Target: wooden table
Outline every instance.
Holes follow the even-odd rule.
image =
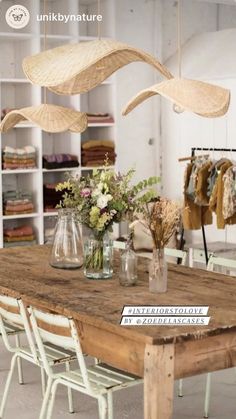
[[[139,264],[139,281],[136,287],[126,288],[119,286],[117,274],[110,280],[93,281],[85,279],[81,270],[71,271],[58,270],[50,267],[48,263],[50,248],[46,246],[27,247],[0,250],[0,292],[15,296],[21,296],[26,303],[73,317],[77,323],[78,330],[84,352],[96,357],[116,367],[140,376],[144,376],[144,419],[168,419],[172,418],[174,379],[180,378],[231,367],[236,365],[236,279],[230,277],[204,271],[177,266],[170,266],[168,276],[168,292],[164,294],[151,294],[148,290],[147,262],[143,258]],[[119,325],[123,304],[146,305],[209,305],[211,320],[209,326],[199,327],[194,326],[184,327],[153,326],[127,327]],[[117,270],[118,259],[114,265]]]

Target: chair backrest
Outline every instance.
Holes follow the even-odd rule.
[[[20,329],[25,331],[27,337],[28,343],[35,361],[37,360],[37,354],[31,331],[31,329],[27,313],[21,298],[15,298],[0,294],[0,328],[2,336],[4,343],[8,350],[12,351],[12,347],[9,341],[8,336],[7,325],[10,325],[17,329]]]
[[[187,256],[187,252],[185,251],[173,248],[167,248],[167,246],[164,250],[166,256],[169,257],[173,257],[177,259],[176,262],[177,262],[178,258],[181,262],[181,265],[185,265],[186,264]]]
[[[212,271],[214,271],[215,267],[222,267],[228,269],[229,271],[232,270],[236,270],[236,260],[232,259],[224,258],[212,255],[211,255],[208,262],[207,269],[207,270]]]
[[[77,358],[85,387],[91,389],[88,377],[87,370],[76,326],[73,320],[64,316],[50,313],[31,307],[29,309],[31,323],[37,344],[43,363],[48,375],[52,375],[53,373],[46,355],[44,343],[48,342],[61,348],[68,349],[76,352]]]
[[[189,248],[189,265],[190,267],[194,267],[194,264],[199,264],[204,265],[205,269],[206,267],[206,259],[204,250],[192,248]],[[212,252],[208,252],[208,258],[210,258],[213,254]]]

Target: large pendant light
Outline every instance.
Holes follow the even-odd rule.
[[[137,61],[141,61],[151,65],[161,73],[164,77],[169,78],[173,77],[169,70],[153,57],[145,52],[115,40],[105,39],[101,39],[101,33],[100,22],[98,22],[98,39],[93,41],[83,42],[61,46],[32,56],[26,57],[23,61],[23,69],[26,76],[33,83],[45,86],[50,90],[58,94],[67,95],[85,93],[97,86],[119,69],[130,63]],[[98,0],[98,14],[100,14],[100,0]]]
[[[179,77],[168,80],[150,87],[141,91],[128,102],[123,111],[123,115],[126,115],[134,109],[138,105],[150,97],[157,94],[170,100],[173,104],[173,110],[178,113],[180,113],[186,110],[197,114],[203,117],[219,117],[225,114],[228,109],[230,101],[230,91],[219,86],[207,83],[201,81],[182,78],[181,59],[181,0],[178,0],[178,57]]]
[[[74,110],[59,106],[48,104],[42,104],[42,105],[23,108],[18,110],[14,110],[6,114],[0,126],[1,132],[5,133],[12,128],[17,124],[22,121],[26,120],[32,122],[43,130],[50,133],[56,133],[63,132],[68,130],[72,132],[80,132],[84,131],[87,127],[87,117],[86,113],[79,112]]]
[[[44,91],[44,104],[22,108],[13,110],[6,114],[0,126],[0,131],[4,133],[11,129],[20,122],[27,120],[35,124],[43,130],[47,132],[54,133],[64,132],[68,130],[72,132],[80,133],[87,129],[88,122],[86,113],[79,112],[65,107],[49,104],[47,104],[47,91],[45,86]],[[47,37],[46,28],[46,21],[44,21],[44,49],[46,49],[46,41]],[[46,14],[46,0],[44,0],[44,14]]]

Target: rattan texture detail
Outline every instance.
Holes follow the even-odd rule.
[[[225,114],[229,108],[230,100],[230,91],[222,87],[196,80],[172,78],[172,79],[161,82],[141,91],[129,101],[121,114],[126,115],[134,109],[134,108],[147,99],[155,95],[159,95],[170,100],[172,102],[185,110],[190,111],[204,117],[219,117]]]
[[[97,40],[66,45],[42,52],[33,56],[25,57],[23,61],[23,69],[26,76],[32,83],[48,87],[48,89],[58,94],[65,95],[84,93],[89,91],[101,83],[116,71],[131,62],[140,61],[146,62],[155,68],[165,77],[169,79],[173,77],[169,70],[151,55],[143,51],[122,43],[110,39],[108,40]]]
[[[44,104],[37,106],[33,106],[11,111],[5,116],[0,126],[0,130],[3,134],[22,121],[28,120],[38,126],[43,130],[47,132],[54,133],[64,132],[68,130],[72,132],[83,132],[87,127],[87,117],[86,113],[79,112],[71,109],[59,106],[48,104]]]

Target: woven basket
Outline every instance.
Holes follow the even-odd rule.
[[[196,80],[182,79],[177,79],[176,78],[157,84],[139,92],[136,96],[131,99],[121,114],[126,115],[134,109],[134,108],[145,100],[154,95],[158,94],[172,101],[172,102],[185,110],[193,112],[204,117],[218,117],[224,115],[228,109],[230,101],[230,91],[221,87]]]
[[[33,123],[38,126],[42,129],[47,132],[54,133],[63,132],[69,130],[72,132],[83,132],[87,127],[87,117],[86,113],[75,111],[71,109],[59,106],[46,104],[41,105],[23,108],[18,110],[14,110],[8,113],[4,118],[0,126],[0,131],[4,133],[11,129],[17,124],[22,121],[27,120]]]
[[[25,74],[32,83],[47,87],[52,91],[58,94],[67,95],[83,93],[88,91],[95,87],[120,68],[134,61],[143,61],[151,65],[167,78],[173,77],[167,68],[160,63],[152,56],[140,50],[119,42],[111,40],[94,40],[96,41],[83,42],[76,44],[69,44],[45,51],[33,56],[26,57],[23,61],[23,69]]]

